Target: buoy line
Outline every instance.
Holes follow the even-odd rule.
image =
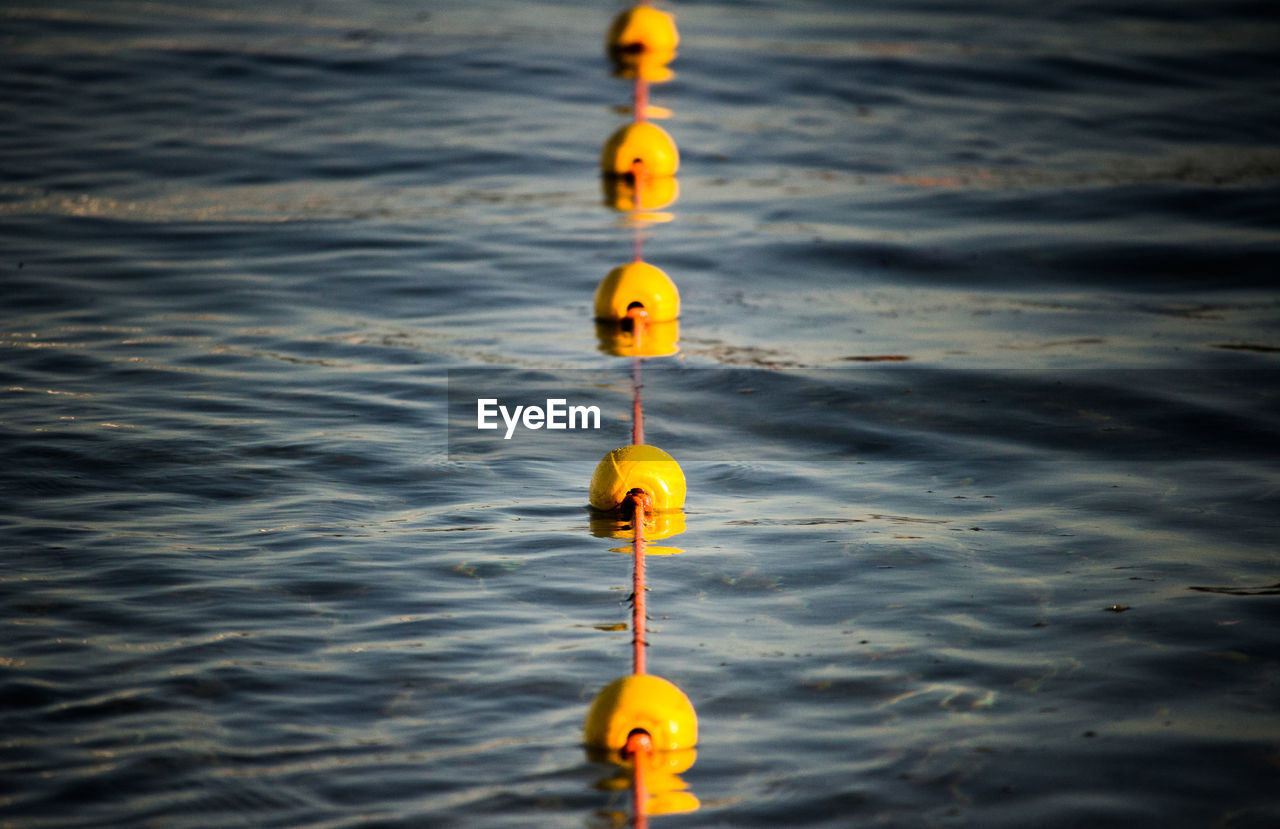
[[[616,76],[632,81],[632,121],[615,131],[601,148],[600,167],[607,205],[627,213],[633,225],[633,261],[611,269],[595,290],[593,308],[602,349],[611,354],[632,357],[632,444],[609,451],[596,467],[589,485],[590,508],[629,520],[632,545],[632,673],[611,682],[595,696],[584,720],[584,741],[594,758],[616,763],[629,773],[634,827],[647,827],[647,815],[693,811],[700,805],[677,775],[693,765],[697,735],[697,715],[687,696],[675,684],[647,672],[646,535],[656,540],[683,531],[682,515],[686,491],[685,477],[677,462],[668,453],[644,442],[641,369],[644,358],[667,356],[677,351],[680,299],[677,287],[666,273],[644,261],[642,226],[664,220],[666,215],[650,213],[676,201],[679,154],[671,135],[648,119],[667,116],[668,110],[649,104],[649,84],[669,80],[679,38],[672,16],[643,2],[615,17],[605,39]]]

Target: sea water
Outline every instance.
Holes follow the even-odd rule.
[[[687,693],[701,723],[696,762],[679,776],[699,809],[652,819],[659,826],[1272,826],[1280,822],[1280,458],[1277,454],[1280,330],[1280,33],[1263,2],[670,2],[683,35],[674,79],[651,90],[682,153],[679,200],[640,226],[604,204],[596,158],[631,94],[603,60],[603,34],[620,2],[50,2],[0,9],[0,824],[7,826],[608,826],[626,822],[630,801],[582,746],[581,721],[596,691],[629,670],[629,562],[584,506],[595,460],[629,439],[631,361],[603,351],[590,315],[592,290],[638,243],[683,294],[678,353],[643,365],[646,437],[679,459],[689,480],[685,527],[649,565],[649,668]],[[525,406],[557,398],[602,409],[600,429],[479,434],[465,422],[473,388]]]

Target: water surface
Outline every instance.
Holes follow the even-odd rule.
[[[630,804],[580,746],[582,716],[597,690],[629,670],[629,565],[584,508],[594,460],[627,438],[630,361],[602,353],[589,315],[595,283],[631,255],[633,227],[603,204],[595,161],[629,91],[604,65],[601,36],[618,5],[577,2],[166,4],[61,2],[4,7],[0,55],[0,550],[0,815],[12,826],[606,826],[624,820]],[[650,669],[681,686],[699,712],[698,761],[681,776],[702,807],[653,821],[662,826],[1269,826],[1279,822],[1280,710],[1277,407],[1280,33],[1263,3],[980,3],[673,3],[683,37],[676,79],[653,90],[684,159],[671,221],[642,228],[645,256],[681,286],[680,354],[645,365],[647,433],[684,465],[690,489],[685,529],[649,567]],[[514,398],[571,397],[603,407],[601,432],[459,449],[449,435],[451,378],[492,370]]]

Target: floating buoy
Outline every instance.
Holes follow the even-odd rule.
[[[680,298],[676,285],[664,271],[643,261],[635,261],[612,269],[598,285],[594,297],[594,311],[597,321],[619,321],[627,318],[629,309],[637,305],[643,308],[651,322],[664,322],[676,319],[679,315]]]
[[[589,746],[620,751],[625,747],[629,736],[633,731],[640,730],[648,733],[655,751],[662,752],[692,749],[697,743],[697,718],[692,704],[682,691],[669,681],[649,674],[633,674],[613,681],[599,692],[588,711],[584,723],[584,741]]]
[[[601,153],[601,168],[604,173],[619,176],[632,175],[634,165],[638,162],[642,165],[647,178],[674,176],[680,164],[678,150],[671,136],[663,128],[651,123],[643,122],[626,125],[618,130],[606,141]]]
[[[682,508],[686,495],[686,481],[683,473],[675,459],[659,448],[647,445],[628,445],[611,451],[599,462],[591,478],[589,489],[589,503],[594,508],[607,511],[618,510],[632,489],[639,488],[651,498],[650,511],[657,512],[674,511]]]
[[[673,16],[648,6],[641,5],[622,12],[615,17],[606,35],[606,49],[615,61],[623,62],[630,56],[642,57],[647,56],[654,60],[665,58],[660,62],[665,63],[674,58],[679,39]]]

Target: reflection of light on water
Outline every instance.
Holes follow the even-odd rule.
[[[970,712],[994,707],[998,695],[997,691],[950,683],[931,683],[921,688],[907,691],[889,698],[875,706],[881,710],[897,706],[905,702],[919,697],[940,696],[938,707],[957,712]]]
[[[627,217],[627,223],[635,225],[658,224],[667,223],[673,221],[674,215],[670,213],[661,211],[659,212],[632,212]]]
[[[634,223],[664,223],[672,220],[673,215],[663,212],[631,212],[636,211],[657,211],[674,203],[679,197],[679,181],[673,176],[647,178],[640,181],[630,176],[601,176],[604,203],[609,207],[620,212],[629,212],[628,221]]]
[[[596,329],[599,350],[613,356],[638,357],[656,357],[669,356],[678,353],[679,323],[676,319],[668,322],[646,324],[643,338],[638,344],[634,330],[623,324],[611,322],[597,322]]]
[[[647,798],[641,809],[643,813],[652,816],[696,811],[701,804],[680,775],[692,767],[696,759],[695,748],[670,751],[656,751],[643,753],[643,773]],[[594,787],[600,791],[623,792],[632,787],[636,771],[633,758],[624,758],[617,752],[589,748],[588,756],[593,762],[608,763],[615,767],[614,773],[595,782]],[[625,814],[614,813],[625,821]]]
[[[682,553],[684,550],[676,547],[656,546],[647,546],[645,551],[646,555],[673,555]],[[629,547],[621,547],[617,548],[610,548],[610,552],[630,554],[634,551]]]
[[[1071,674],[1084,667],[1084,663],[1073,657],[1059,660],[1060,664],[1048,665],[1043,672],[1036,676],[1026,677],[1016,680],[1013,684],[1018,690],[1027,693],[1038,693],[1046,683],[1063,675]]]
[[[615,514],[592,510],[589,521],[590,533],[597,538],[624,539],[629,540],[633,538],[634,532],[631,519]],[[684,513],[680,511],[646,514],[644,535],[647,540],[661,540],[685,532],[686,520]],[[651,552],[654,548],[645,548]],[[626,548],[629,553],[631,548]]]

